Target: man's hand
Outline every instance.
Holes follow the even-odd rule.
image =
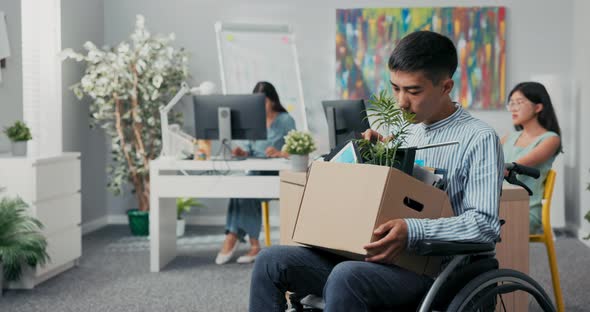
[[[248,153],[241,148],[239,147],[237,147],[232,150],[232,155],[238,157],[247,157],[248,155]]]
[[[405,221],[401,219],[394,219],[380,225],[374,232],[374,234],[382,237],[382,238],[374,242],[368,244],[363,247],[367,252],[367,256],[364,261],[374,262],[378,262],[392,265],[399,254],[406,249],[408,237],[408,227]]]
[[[389,141],[393,138],[392,136],[384,137],[376,131],[371,129],[367,129],[367,130],[361,133],[361,134],[363,137],[363,139],[368,140],[374,143],[375,142],[378,140],[385,142]]]

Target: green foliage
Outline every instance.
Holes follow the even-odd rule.
[[[182,219],[183,215],[186,213],[190,212],[191,208],[194,207],[204,207],[204,205],[200,202],[193,198],[177,198],[176,202],[177,208],[177,218],[178,220]]]
[[[19,280],[22,274],[22,264],[32,267],[39,265],[43,265],[49,260],[49,256],[46,251],[47,243],[45,239],[40,232],[42,225],[38,220],[27,215],[26,211],[27,205],[22,199],[18,198],[2,198],[0,201],[0,261],[3,265],[4,277],[7,281],[12,281]]]
[[[160,153],[162,147],[161,136],[161,125],[159,108],[165,105],[178,91],[182,82],[188,78],[188,56],[184,49],[173,47],[172,43],[175,39],[174,33],[168,36],[152,35],[145,26],[144,16],[137,15],[135,28],[128,41],[123,41],[113,48],[99,48],[91,42],[85,42],[86,53],[78,53],[66,48],[61,54],[64,59],[70,58],[78,62],[84,62],[86,69],[80,81],[71,87],[76,96],[81,99],[85,96],[91,97],[90,112],[90,127],[100,126],[111,138],[111,159],[107,169],[110,179],[107,186],[116,195],[122,193],[124,184],[132,182],[139,205],[139,209],[143,211],[149,210],[149,161],[156,158]],[[169,124],[182,123],[181,113],[169,113]]]
[[[292,155],[306,155],[316,150],[316,146],[314,141],[312,137],[309,133],[301,131],[292,130],[284,137],[285,141],[282,150]]]
[[[8,137],[11,141],[16,142],[27,141],[32,139],[32,138],[30,130],[24,122],[20,121],[16,121],[13,125],[4,129],[4,132]]]
[[[368,117],[374,118],[372,125],[372,129],[384,128],[389,135],[383,142],[378,140],[373,142],[363,139],[356,140],[359,147],[359,151],[364,163],[392,167],[394,167],[399,164],[398,158],[398,150],[405,142],[405,138],[408,133],[408,128],[414,118],[414,114],[401,110],[393,97],[388,94],[386,90],[382,90],[378,95],[373,95],[369,101],[371,105],[367,110]]]

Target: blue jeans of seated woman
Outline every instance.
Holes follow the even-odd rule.
[[[262,222],[261,199],[250,199],[232,198],[229,203],[226,221],[226,235],[230,232],[236,234],[240,241],[244,241],[247,234],[250,239],[254,239],[258,240],[261,230]],[[278,175],[278,171],[252,171],[247,174],[250,175],[261,175],[265,176],[270,175]]]
[[[323,312],[342,311],[372,311],[386,308],[398,310],[402,308],[417,306],[432,284],[432,279],[426,276],[415,273],[394,265],[387,265],[361,261],[351,261],[336,255],[320,250],[296,246],[273,246],[262,250],[255,261],[251,279],[249,306],[249,311],[284,312],[286,303],[285,292],[290,291],[303,296],[309,294],[323,297],[326,305]]]

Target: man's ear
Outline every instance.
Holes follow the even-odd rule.
[[[450,94],[454,86],[454,82],[452,78],[448,78],[441,82],[442,84],[442,86],[443,94],[448,95]]]

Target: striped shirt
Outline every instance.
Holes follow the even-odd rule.
[[[424,166],[447,169],[447,191],[455,216],[447,218],[433,219],[405,219],[408,226],[408,247],[412,249],[419,240],[434,240],[464,242],[493,242],[498,238],[500,230],[499,213],[499,204],[503,179],[504,161],[500,141],[494,130],[487,124],[473,117],[459,106],[452,115],[431,125],[419,124],[411,125],[407,141],[407,146],[415,146],[452,141],[458,141],[459,144],[416,151],[416,160],[424,160]]]

